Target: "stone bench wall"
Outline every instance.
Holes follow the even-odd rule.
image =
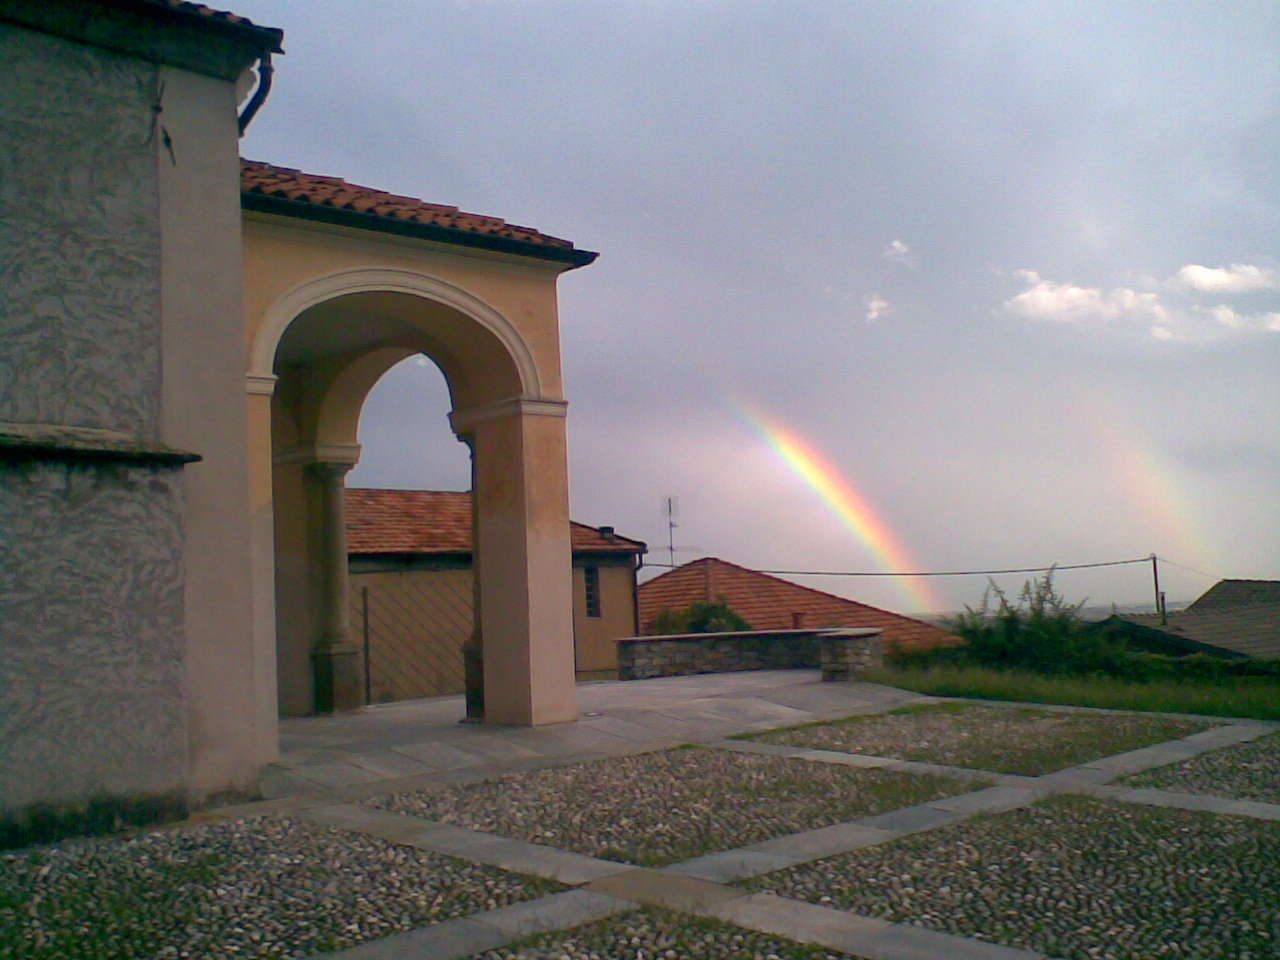
[[[883,662],[880,631],[875,629],[809,629],[805,630],[759,631],[624,638],[618,642],[618,679],[629,680],[695,674],[761,670],[822,668],[824,680],[856,679]]]

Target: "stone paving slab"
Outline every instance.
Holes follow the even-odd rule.
[[[486,762],[486,758],[474,753],[435,740],[410,743],[397,744],[389,749],[423,763],[433,769],[444,770],[477,765]]]
[[[300,813],[303,818],[313,822],[363,832],[390,841],[534,876],[575,885],[631,869],[630,865],[588,857],[580,854],[447,824],[429,821],[355,804],[343,804],[316,808]]]
[[[393,935],[340,951],[318,955],[312,960],[456,960],[499,947],[528,936],[598,921],[635,908],[638,904],[613,897],[584,890],[575,890],[552,895]]]
[[[1044,796],[1047,791],[1033,787],[1009,786],[994,786],[967,794],[930,802],[933,807],[959,814],[996,813],[1027,805]]]
[[[636,908],[635,902],[588,890],[580,889],[552,895],[535,900],[514,904],[473,917],[479,922],[496,927],[515,939],[560,929],[565,929],[600,920]]]
[[[645,868],[633,868],[592,882],[585,887],[590,891],[653,906],[690,913],[704,913],[715,905],[747,896],[746,891],[701,879]]]
[[[797,863],[828,857],[888,841],[900,835],[898,831],[866,825],[864,820],[833,825],[766,840],[740,848],[741,850],[786,858]]]
[[[1125,790],[1121,788],[1110,796],[1117,800],[1154,806],[1191,810],[1197,810],[1226,815],[1235,815],[1267,820],[1280,820],[1280,805],[1256,801],[1241,800],[1202,794],[1194,794],[1146,788]]]
[[[966,814],[958,813],[942,808],[931,802],[902,808],[859,820],[858,825],[904,834],[930,830],[964,818]]]
[[[983,960],[1044,960],[1045,954],[990,943],[972,938],[958,936],[902,924],[894,924],[868,938],[858,950],[871,960]]]
[[[706,855],[663,868],[663,872],[693,877],[719,883],[729,883],[793,866],[808,858],[797,859],[783,855],[744,848],[740,848]]]
[[[887,921],[857,915],[784,898],[768,893],[758,893],[719,903],[701,912],[705,915],[747,928],[860,956],[866,956],[863,947],[876,935],[891,926]]]
[[[378,775],[379,779],[395,779],[429,773],[434,769],[430,764],[413,758],[392,748],[349,755],[348,762]]]
[[[508,934],[494,926],[469,918],[460,918],[370,941],[352,948],[332,953],[317,955],[309,960],[458,960],[502,946],[512,939]]]

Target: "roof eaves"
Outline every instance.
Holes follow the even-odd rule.
[[[241,192],[241,207],[245,210],[409,237],[437,242],[471,247],[568,264],[573,268],[586,266],[598,258],[598,253],[576,248],[542,244],[386,216],[271,195],[256,189]]]

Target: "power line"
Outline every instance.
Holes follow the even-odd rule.
[[[1158,557],[1160,561],[1200,575],[1212,579],[1218,580],[1223,578],[1176,562],[1163,557]]]
[[[760,569],[755,572],[778,575],[809,576],[875,577],[941,577],[1042,572],[1107,567],[1151,562],[1153,558],[1149,555],[1141,558],[1090,563],[1063,565],[1059,564],[1028,568],[1018,568],[983,570],[907,572],[895,572],[878,571],[864,572],[842,571]],[[644,566],[675,568],[682,565],[667,563],[647,562]]]

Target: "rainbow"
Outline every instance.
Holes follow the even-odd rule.
[[[921,569],[902,545],[893,531],[868,502],[844,477],[840,471],[799,435],[749,408],[742,406],[747,421],[767,442],[772,450],[792,472],[807,484],[836,516],[873,555],[877,566],[886,571],[908,571]],[[916,578],[892,578],[911,612],[941,611],[945,606],[927,581]]]
[[[1222,569],[1226,566],[1220,553],[1205,535],[1198,518],[1203,512],[1198,509],[1181,473],[1170,459],[1132,423],[1127,421],[1118,405],[1106,403],[1102,398],[1079,394],[1074,409],[1090,428],[1095,441],[1105,453],[1101,460],[1112,464],[1109,473],[1113,488],[1123,491],[1132,510],[1144,519],[1154,540],[1142,550],[1153,550],[1162,557],[1167,550],[1170,559],[1211,569]]]

